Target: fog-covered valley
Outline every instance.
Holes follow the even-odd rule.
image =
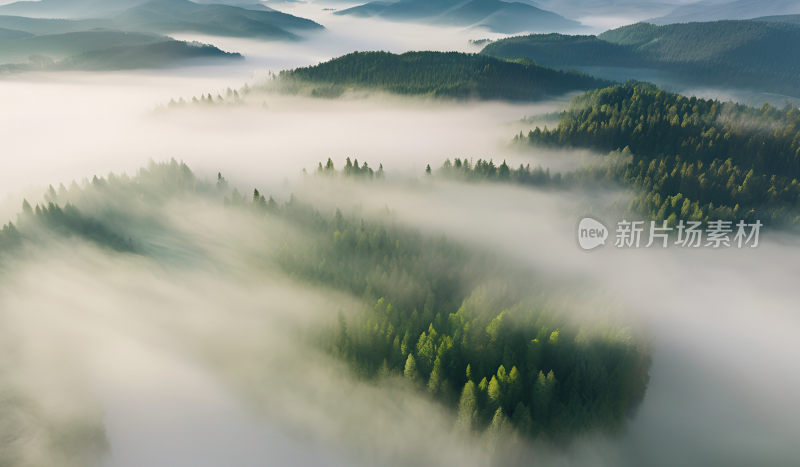
[[[1,465],[216,466],[275,465],[573,465],[577,466],[794,465],[800,424],[797,319],[797,224],[777,223],[762,230],[758,248],[679,248],[618,248],[610,236],[605,247],[588,254],[576,246],[576,220],[587,214],[599,216],[612,230],[623,217],[667,222],[670,210],[683,222],[682,199],[670,196],[659,216],[645,217],[631,207],[645,191],[622,177],[595,175],[625,156],[657,168],[660,159],[600,144],[536,144],[527,132],[580,118],[580,88],[534,100],[454,98],[435,92],[402,94],[387,88],[350,86],[337,98],[279,92],[269,87],[279,71],[312,66],[358,51],[481,52],[470,40],[509,37],[487,30],[332,14],[356,3],[267,3],[270,7],[325,26],[293,42],[182,32],[168,36],[242,54],[245,60],[119,71],[39,71],[0,74],[3,171],[0,175],[0,224],[11,222],[0,234],[0,333],[5,351],[0,361]],[[699,85],[648,71],[629,76],[684,96],[778,108],[748,115],[753,127],[785,124],[797,115],[781,96],[735,86]],[[539,2],[542,8],[584,23],[586,35],[670,13],[664,4],[596,6],[570,2]],[[730,185],[770,193],[768,212],[796,220],[795,183],[753,186],[742,181],[750,168],[738,159]],[[490,177],[451,175],[448,162],[468,169],[491,159]],[[624,81],[630,73],[575,67],[597,78]],[[684,127],[704,117],[696,99],[683,116]],[[717,197],[707,207],[692,198],[704,221],[713,220]],[[210,94],[213,105],[192,104],[192,98]],[[511,168],[510,183],[501,181],[504,162]],[[558,382],[551,387],[545,378],[552,367]],[[522,61],[526,74],[540,69]]]

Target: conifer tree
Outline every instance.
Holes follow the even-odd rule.
[[[470,433],[475,427],[478,420],[478,406],[477,389],[475,383],[470,380],[465,385],[462,391],[459,403],[457,421],[457,430],[464,433]]]
[[[409,354],[405,365],[404,374],[405,378],[412,382],[416,384],[420,379],[419,373],[417,367],[413,354]]]
[[[434,395],[438,393],[443,381],[441,365],[442,366],[441,358],[437,357],[434,363],[433,369],[430,376],[429,381],[427,386],[429,391]]]

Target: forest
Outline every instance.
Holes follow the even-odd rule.
[[[363,300],[362,309],[341,311],[322,335],[319,346],[350,364],[356,376],[365,380],[401,377],[457,413],[456,429],[466,433],[483,434],[492,444],[513,434],[562,444],[587,431],[620,432],[645,394],[651,352],[642,332],[620,318],[618,304],[592,294],[590,285],[577,295],[545,278],[501,264],[496,257],[440,236],[428,236],[397,223],[388,209],[378,219],[366,219],[359,209],[326,215],[293,197],[282,206],[255,190],[252,200],[234,191],[225,208],[252,210],[256,215],[276,218],[304,228],[314,240],[287,238],[274,257],[284,271],[298,281],[348,291]],[[330,158],[313,176],[363,180],[366,172],[348,159],[343,169],[337,172]],[[592,311],[576,321],[568,316],[584,306]]]
[[[454,52],[409,52],[399,55],[386,52],[355,52],[318,65],[280,72],[270,85],[283,92],[298,93],[310,90],[311,96],[336,97],[347,91],[380,91],[406,95],[421,95],[462,99],[490,99],[516,101],[530,101],[563,94],[570,91],[594,89],[607,86],[613,83],[580,73],[554,70],[537,65],[529,60],[508,61],[487,56]]]
[[[556,128],[537,128],[514,138],[514,145],[556,148],[586,148],[613,153],[597,165],[584,167],[571,174],[571,178],[582,180],[612,180],[632,189],[636,195],[628,207],[629,212],[657,220],[667,220],[673,224],[680,220],[760,220],[768,225],[789,227],[797,224],[800,208],[800,110],[788,104],[781,110],[766,104],[760,108],[747,107],[736,103],[682,96],[664,91],[651,84],[630,82],[626,84],[594,91],[575,97]]]
[[[506,38],[487,45],[480,53],[510,60],[528,58],[541,65],[560,68],[601,66],[606,67],[644,68],[663,70],[688,81],[698,83],[745,87],[794,96],[800,95],[800,63],[795,52],[800,46],[800,27],[796,24],[746,20],[735,21],[696,22],[658,26],[647,23],[638,23],[607,31],[597,36],[574,36],[558,34],[536,34]]]
[[[153,223],[135,214],[149,203],[198,196],[224,200],[219,207],[236,215],[254,216],[254,221],[289,225],[274,246],[258,253],[268,267],[274,265],[295,281],[347,292],[358,299],[361,305],[331,304],[329,323],[319,323],[313,345],[349,364],[355,377],[368,382],[394,377],[453,411],[454,431],[484,437],[493,447],[513,434],[560,445],[590,431],[622,432],[626,419],[642,401],[648,381],[651,346],[643,331],[626,318],[619,303],[587,284],[570,282],[571,286],[509,265],[490,253],[438,235],[428,235],[397,222],[390,210],[369,216],[356,206],[349,212],[322,212],[293,195],[281,205],[270,196],[254,190],[252,197],[242,195],[219,173],[216,183],[198,180],[185,164],[173,161],[142,168],[135,177],[113,175],[49,189],[42,204],[25,201],[16,223],[6,223],[0,234],[0,255],[15,255],[30,248],[43,249],[51,237],[80,239],[121,254],[162,255],[133,226]],[[330,160],[307,177],[331,178],[346,183],[377,183],[385,177],[382,165],[376,170],[348,159],[341,171]],[[86,206],[85,210],[69,203],[58,206],[68,198]],[[148,236],[160,229],[157,225],[145,225]]]

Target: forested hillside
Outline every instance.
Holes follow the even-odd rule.
[[[365,305],[350,318],[340,315],[324,334],[320,346],[350,363],[357,376],[372,380],[399,375],[458,413],[456,430],[485,434],[496,442],[514,434],[562,443],[588,431],[618,432],[623,429],[625,418],[644,397],[650,362],[649,342],[617,314],[616,304],[594,297],[588,284],[573,284],[572,293],[552,282],[504,265],[491,255],[440,236],[429,236],[395,222],[388,210],[383,219],[364,218],[359,212],[324,214],[294,198],[280,206],[256,191],[251,199],[235,193],[225,204],[228,209],[248,209],[260,216],[287,221],[313,236],[311,248],[306,238],[286,238],[274,259],[295,280],[330,286],[362,298]],[[348,159],[342,171],[337,173],[331,161],[316,170],[319,177],[371,178],[372,170]],[[569,318],[582,305],[594,310],[584,318]]]
[[[51,69],[62,70],[123,70],[149,68],[153,69],[192,65],[193,63],[205,64],[212,60],[219,64],[231,60],[243,60],[242,54],[225,52],[212,45],[179,41],[166,41],[142,46],[114,47],[97,51],[88,52],[65,59],[53,65]]]
[[[665,26],[640,23],[611,30],[597,36],[534,35],[508,38],[488,44],[481,53],[508,59],[528,58],[542,65],[558,67],[605,66],[660,69],[692,82],[756,88],[763,91],[800,96],[800,59],[794,51],[800,49],[800,25],[758,21],[718,21],[703,23],[673,24]]]
[[[215,184],[198,180],[186,165],[173,161],[142,169],[135,177],[110,175],[83,184],[50,188],[42,203],[25,203],[16,223],[7,223],[0,232],[0,254],[17,255],[33,248],[41,251],[54,238],[80,239],[126,254],[163,255],[167,226],[148,214],[148,206],[182,199],[193,201],[183,206],[198,206],[197,197],[218,200],[228,193],[220,207],[254,222],[286,226],[281,229],[261,229],[265,239],[244,251],[232,244],[231,251],[261,260],[264,270],[275,266],[293,280],[330,288],[356,296],[364,306],[331,302],[329,317],[318,325],[314,345],[350,364],[355,378],[375,381],[390,377],[402,378],[452,411],[455,430],[485,436],[493,445],[515,434],[560,444],[588,431],[621,432],[627,416],[644,398],[650,364],[650,342],[613,300],[577,278],[566,284],[508,265],[487,251],[436,235],[426,234],[397,222],[389,211],[366,215],[362,210],[322,212],[293,196],[281,205],[256,189],[252,196],[241,196],[220,174]],[[376,170],[348,159],[342,171],[336,171],[331,161],[317,169],[316,177],[341,178],[343,183],[377,182],[383,178],[382,165]]]
[[[743,20],[768,15],[786,15],[800,13],[800,4],[794,0],[723,0],[721,1],[703,1],[680,4],[670,14],[649,20],[651,23],[661,25],[675,23],[686,23],[702,21],[731,20]]]
[[[765,16],[754,18],[755,21],[776,22],[781,22],[795,24],[800,24],[800,14],[796,14],[792,15]]]
[[[349,90],[383,91],[405,95],[422,95],[466,99],[535,100],[577,90],[595,89],[611,83],[581,73],[557,71],[540,66],[527,60],[512,62],[486,56],[453,52],[410,52],[400,55],[384,52],[355,52],[316,66],[280,72],[276,85],[284,92],[300,92],[310,89],[312,95],[336,97]]]
[[[638,193],[629,206],[629,211],[648,218],[669,220],[673,225],[677,220],[736,219],[758,220],[776,226],[797,225],[800,208],[800,111],[790,105],[780,109],[765,105],[760,109],[669,93],[647,84],[630,83],[600,90],[590,91],[573,99],[570,108],[555,129],[538,128],[515,138],[517,144],[544,147],[571,147],[624,152],[620,157],[610,157],[597,167],[589,167],[574,174],[576,178],[616,180]]]

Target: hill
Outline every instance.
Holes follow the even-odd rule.
[[[33,18],[18,16],[0,16],[0,28],[5,28],[21,30],[35,35],[58,34],[73,32],[87,31],[99,28],[112,28],[115,26],[112,20],[106,19],[87,19],[79,20]]]
[[[8,29],[0,27],[0,41],[10,41],[32,36],[33,35],[27,32],[12,29]]]
[[[800,59],[794,51],[800,50],[800,25],[759,21],[718,21],[703,23],[675,24],[664,26],[640,23],[608,31],[598,36],[533,35],[504,39],[488,44],[480,53],[508,59],[528,58],[546,66],[560,67],[605,66],[658,69],[694,83],[751,88],[788,95],[800,96]]]
[[[736,0],[724,2],[700,2],[678,6],[673,12],[664,16],[647,20],[647,22],[658,25],[678,23],[702,22],[724,20],[740,20],[766,16],[794,14],[800,13],[800,4],[795,0]]]
[[[759,109],[728,102],[691,98],[666,92],[648,84],[630,83],[590,92],[574,98],[568,111],[563,114],[557,127],[551,130],[538,128],[514,139],[520,145],[587,148],[603,151],[620,151],[616,157],[607,158],[599,165],[577,173],[575,177],[594,180],[614,180],[632,189],[637,195],[628,207],[630,213],[656,220],[667,220],[674,225],[677,221],[734,220],[760,221],[767,225],[786,226],[797,225],[800,214],[800,110],[787,104],[782,110],[766,105]]]
[[[463,0],[400,0],[391,4],[385,9],[378,14],[386,19],[401,20],[409,20],[429,18],[436,16],[452,8],[454,8],[466,2]]]
[[[341,16],[346,15],[350,15],[356,17],[373,17],[387,8],[392,2],[371,2],[365,4],[341,10],[335,12],[332,14]]]
[[[295,32],[304,32],[324,29],[318,23],[264,7],[266,10],[255,10],[219,4],[202,5],[185,0],[154,0],[132,8],[114,17],[115,24],[124,29],[162,33],[191,32],[213,35],[236,37],[252,37],[274,39],[299,39]]]
[[[350,15],[358,17],[379,17],[395,21],[414,21],[445,25],[468,27],[483,27],[493,32],[506,33],[513,33],[525,31],[551,31],[577,28],[581,26],[579,22],[567,19],[555,13],[541,9],[532,2],[507,2],[499,0],[401,0],[395,3],[372,2],[336,12],[337,15]]]
[[[453,10],[446,12],[438,18],[438,23],[462,26],[473,26],[484,27],[493,32],[506,33],[514,33],[524,31],[554,31],[568,29],[575,29],[581,26],[579,22],[567,19],[555,13],[538,8],[527,4],[516,2],[511,3],[498,0],[473,0]]]
[[[51,69],[58,70],[80,70],[95,71],[164,68],[206,63],[217,60],[232,60],[243,59],[243,55],[236,53],[227,53],[211,45],[173,40],[146,45],[111,47],[103,50],[86,52],[76,56],[70,57],[55,64]]]
[[[84,31],[100,28],[115,28],[131,31],[160,33],[196,33],[232,37],[248,37],[275,40],[295,40],[299,38],[297,33],[325,29],[321,25],[310,20],[277,11],[261,4],[226,5],[209,3],[205,5],[185,0],[102,0],[96,4],[103,7],[95,9],[93,3],[89,12],[79,13],[81,17],[103,14],[103,19],[50,19],[15,16],[0,16],[0,28],[16,29],[39,35]],[[53,4],[62,9],[69,7],[81,12],[81,0],[69,1],[43,0],[37,3]],[[0,12],[8,11],[15,12],[13,5],[0,6]],[[55,14],[70,17],[73,13],[61,12]]]
[[[144,45],[170,40],[170,38],[151,34],[126,32],[109,29],[99,29],[97,30],[38,36],[31,36],[9,41],[3,41],[0,50],[0,63],[17,63],[27,61],[30,55],[44,55],[57,60],[86,52],[110,47]]]
[[[36,18],[81,18],[107,16],[114,13],[119,12],[142,3],[147,0],[43,0],[31,1],[23,0],[0,6],[0,14],[35,17]]]
[[[754,21],[777,22],[781,23],[800,24],[800,13],[795,15],[790,15],[768,16],[754,18]]]
[[[206,64],[212,61],[243,59],[242,55],[235,53],[227,53],[211,45],[178,41],[166,38],[168,40],[142,45],[124,45],[89,51],[57,61],[47,56],[32,55],[26,63],[0,65],[0,73],[16,73],[34,71],[65,71],[69,70],[100,71],[166,68]]]
[[[584,74],[552,70],[525,60],[514,62],[502,60],[488,56],[453,52],[409,52],[399,55],[383,52],[355,52],[316,66],[280,72],[278,84],[284,92],[299,92],[303,89],[313,88],[312,95],[337,96],[348,90],[375,90],[407,95],[427,95],[463,99],[533,100],[577,90],[594,89],[605,86],[610,83]]]

